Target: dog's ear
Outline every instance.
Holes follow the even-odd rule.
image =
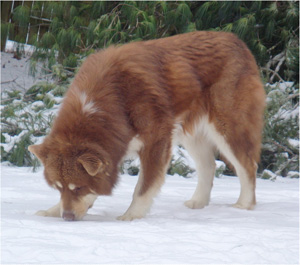
[[[47,151],[43,144],[38,144],[40,145],[30,145],[28,148],[29,151],[34,154],[37,158],[43,162],[47,157]]]
[[[96,175],[104,170],[104,165],[102,161],[95,155],[93,154],[88,153],[81,155],[78,159],[78,163],[79,161],[90,176],[96,176]]]

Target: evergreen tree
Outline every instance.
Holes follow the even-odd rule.
[[[35,2],[31,11],[28,6],[22,5],[15,8],[13,15],[14,22],[18,24],[21,30],[16,38],[21,42],[23,33],[26,28],[31,16],[43,15],[44,20],[48,21],[48,31],[40,38],[36,35],[31,36],[31,41],[39,48],[34,56],[35,60],[48,58],[49,69],[57,60],[65,66],[72,68],[76,67],[81,58],[96,49],[106,47],[111,44],[118,44],[132,41],[159,38],[196,30],[212,30],[234,32],[245,41],[254,54],[268,81],[274,82],[280,79],[298,81],[299,60],[298,56],[299,50],[299,1],[210,1],[198,2],[188,1],[174,2],[156,1],[124,1],[118,2],[96,1],[91,2],[77,1],[47,1],[43,2]]]

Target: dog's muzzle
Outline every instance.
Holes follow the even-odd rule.
[[[73,221],[75,220],[75,216],[73,212],[71,211],[64,211],[62,215],[63,219],[66,221]]]

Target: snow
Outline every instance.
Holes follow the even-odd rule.
[[[36,174],[29,168],[10,167],[3,163],[1,168],[2,180],[1,206],[2,210],[1,230],[2,256],[1,264],[14,264],[18,263],[37,264],[106,264],[126,263],[137,264],[266,264],[299,264],[299,179],[294,179],[277,177],[275,181],[257,179],[257,207],[252,211],[241,210],[230,207],[239,196],[239,182],[237,177],[227,177],[215,178],[211,204],[202,210],[192,210],[184,207],[183,202],[191,196],[196,186],[196,178],[185,178],[178,176],[167,176],[166,181],[149,214],[143,219],[127,222],[117,221],[116,217],[124,212],[130,203],[137,176],[121,175],[119,183],[112,196],[99,198],[83,220],[78,222],[66,222],[60,218],[42,217],[33,215],[36,211],[54,206],[60,198],[58,192],[48,187],[43,177],[42,167]]]
[[[1,87],[2,91],[11,90],[18,90],[25,91],[35,83],[35,79],[31,76],[28,75],[29,71],[29,62],[28,58],[21,58],[21,60],[16,60],[18,59],[13,58],[14,55],[10,53],[1,53]]]
[[[295,148],[299,148],[299,140],[297,139],[288,139],[289,144]]]
[[[271,171],[266,169],[265,168],[262,174],[262,178],[265,179],[276,180],[276,179],[281,176],[279,176]]]
[[[298,171],[290,171],[287,173],[287,177],[292,178],[299,178],[299,174],[300,175]]]
[[[30,58],[28,55],[24,56],[19,60],[15,58],[13,53],[7,53],[1,52],[1,91],[12,91],[16,90],[25,92],[32,86],[37,83],[43,80],[43,81],[48,80],[50,83],[50,77],[45,76],[41,71],[42,64],[38,62],[36,77],[29,75],[30,63]]]
[[[35,51],[35,47],[31,45],[25,44],[21,44],[17,42],[11,40],[7,40],[6,43],[5,48],[5,52],[9,52],[11,53],[16,51],[18,46],[22,48],[22,49],[26,55],[30,55]]]
[[[20,134],[15,136],[11,136],[7,133],[2,133],[2,134],[5,138],[5,142],[7,143],[0,143],[0,146],[4,148],[4,151],[8,152],[9,151],[13,148],[16,143],[29,131],[23,130]]]
[[[286,91],[287,88],[289,88],[293,87],[294,83],[295,82],[289,82],[285,81],[285,82],[276,83],[272,84],[266,83],[266,86],[268,86],[272,88],[273,89],[278,88],[283,91]]]

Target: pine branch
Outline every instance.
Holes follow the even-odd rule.
[[[267,50],[268,53],[275,49],[278,45],[282,43],[283,41],[282,40],[280,41],[271,47]]]
[[[266,65],[267,68],[269,68],[277,62],[280,61],[283,56],[285,56],[285,51],[282,51],[282,52],[278,54],[269,60],[269,61]]]
[[[274,74],[276,75],[274,76],[277,76],[281,82],[285,82],[283,79],[278,73],[271,69],[266,67],[261,67],[260,69],[264,71],[270,72]],[[273,82],[270,80],[269,78],[269,82]]]
[[[283,56],[279,61],[272,76],[271,75],[270,81],[273,82],[273,80],[275,77],[276,76],[277,76],[280,69],[282,65],[286,58],[286,56]]]
[[[290,163],[298,161],[298,155],[292,155],[294,156],[290,159],[289,159],[279,167],[279,169],[274,173],[277,175],[281,175],[282,171],[288,167]]]
[[[274,140],[272,140],[271,143],[272,143],[278,147],[278,148],[282,149],[289,154],[293,156],[295,155],[294,152],[293,153],[290,149]]]
[[[5,81],[1,82],[1,85],[4,84],[15,82],[15,80],[19,77],[14,78],[14,79],[9,81]]]

